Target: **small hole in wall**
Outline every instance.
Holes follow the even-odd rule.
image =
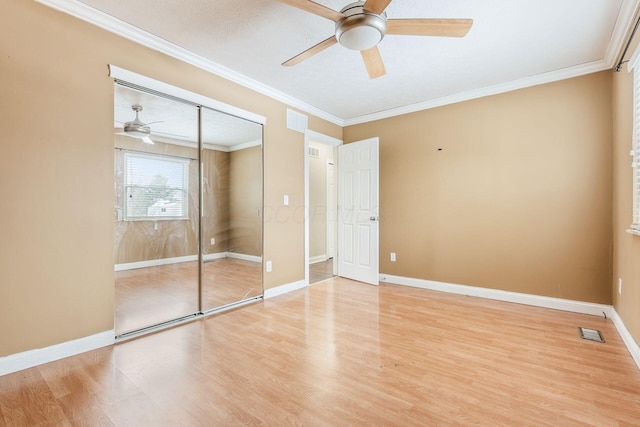
[[[443,148],[438,148],[437,151],[443,151]]]

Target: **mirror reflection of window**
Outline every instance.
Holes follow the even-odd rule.
[[[262,296],[262,125],[217,111],[115,84],[114,119],[115,276],[116,334],[120,335],[137,331],[163,323],[183,319]]]
[[[188,219],[189,165],[189,161],[184,159],[126,152],[124,158],[125,202],[125,220],[180,219]]]

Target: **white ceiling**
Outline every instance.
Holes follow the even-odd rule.
[[[575,76],[611,68],[617,60],[640,0],[393,0],[386,10],[388,18],[471,18],[475,22],[465,38],[448,38],[387,35],[378,46],[387,69],[386,76],[370,80],[358,52],[335,45],[294,67],[282,67],[281,63],[334,34],[334,22],[274,0],[175,0],[171,1],[135,0],[37,0],[133,39],[147,38],[142,43],[169,53],[339,124],[351,124]],[[316,0],[321,4],[338,11],[351,0]]]
[[[198,139],[198,109],[193,105],[146,93],[116,84],[114,88],[114,125],[116,133],[122,133],[124,123],[135,119],[135,113],[132,109],[133,104],[144,107],[139,114],[139,119],[151,127],[151,139],[157,142],[175,143],[196,147]],[[227,114],[207,108],[202,108],[202,141],[207,147],[227,151],[251,147],[262,143],[262,126],[258,124]]]

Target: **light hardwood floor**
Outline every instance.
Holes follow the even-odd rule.
[[[609,319],[385,284],[377,287],[337,278],[316,285],[144,337],[5,376],[0,377],[0,425],[174,426],[282,425],[338,426],[347,425],[429,426],[465,425],[556,426],[591,425],[595,426],[640,425],[640,373]],[[604,344],[579,339],[578,326],[600,329],[608,342]]]
[[[198,262],[184,262],[173,264],[115,272],[115,327],[118,334],[189,315],[198,312]],[[231,258],[221,258],[205,262],[203,270],[203,290],[202,297],[203,311],[261,295],[262,291],[261,263],[253,262]]]

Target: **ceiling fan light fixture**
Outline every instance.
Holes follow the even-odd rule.
[[[341,12],[345,17],[336,22],[336,40],[343,46],[349,49],[361,51],[366,50],[375,46],[383,39],[386,31],[386,13],[380,15],[367,11],[363,8],[364,2],[357,2],[344,7]]]
[[[132,137],[139,138],[144,138],[150,136],[150,127],[141,121],[138,116],[139,112],[143,110],[142,106],[137,105],[133,105],[131,110],[135,111],[136,115],[135,120],[125,123],[123,129],[126,134]]]
[[[147,126],[139,126],[130,124],[126,124],[124,127],[124,131],[127,135],[138,138],[142,138],[150,135],[150,128]]]

